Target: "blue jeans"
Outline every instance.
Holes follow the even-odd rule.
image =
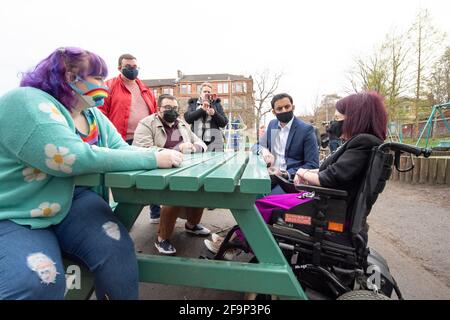
[[[63,299],[66,287],[64,267],[62,263],[61,252],[65,252],[83,262],[93,274],[97,299],[138,299],[138,267],[133,243],[127,231],[114,214],[108,204],[99,196],[89,188],[77,187],[74,192],[73,201],[71,208],[67,216],[60,224],[43,229],[31,229],[8,220],[0,221],[0,299]]]
[[[329,148],[331,153],[332,153],[341,145],[341,141],[338,139],[330,139],[329,144]]]

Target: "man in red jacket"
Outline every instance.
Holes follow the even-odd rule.
[[[118,69],[121,73],[120,75],[107,81],[106,84],[109,88],[109,95],[104,101],[104,105],[98,108],[109,118],[123,138],[128,144],[132,144],[135,130],[140,120],[156,112],[157,104],[153,92],[149,89],[137,78],[139,70],[136,58],[130,54],[124,54],[119,57],[118,64]],[[153,203],[150,207],[150,223],[159,223],[160,215],[160,206]]]
[[[120,75],[107,81],[106,84],[109,88],[109,95],[105,100],[104,105],[99,108],[111,121],[122,136],[129,144],[132,144],[134,133],[139,121],[149,115],[156,111],[156,101],[152,91],[145,86],[142,81],[137,78],[139,70],[136,58],[130,54],[124,54],[119,57],[118,64],[118,69],[121,73]]]

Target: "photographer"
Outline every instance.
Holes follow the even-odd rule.
[[[330,122],[328,126],[326,128],[326,132],[328,133],[329,137],[329,148],[331,153],[335,152],[337,148],[338,148],[342,145],[342,141],[340,138],[340,132],[342,128],[343,119],[335,119],[334,120]]]
[[[212,94],[212,85],[209,83],[203,83],[201,86],[200,98],[193,98],[188,101],[188,110],[185,112],[184,117],[187,123],[191,124],[193,132],[204,141],[208,147],[208,151],[224,151],[224,138],[221,129],[227,125],[228,121],[219,100],[215,94]]]

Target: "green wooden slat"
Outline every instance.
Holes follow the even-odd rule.
[[[233,192],[238,184],[241,175],[245,167],[248,156],[247,154],[238,154],[237,156],[231,159],[218,168],[214,171],[209,174],[205,179],[204,183],[204,187],[205,191],[210,192]]]
[[[251,292],[273,294],[290,298],[307,300],[307,297],[288,264],[286,262],[282,264],[266,263],[248,263],[206,260],[195,259],[182,257],[154,256],[142,254],[138,254],[139,278],[140,282],[160,283],[172,285],[177,285],[219,289],[228,291]]]
[[[103,174],[85,174],[87,175],[83,175],[77,176],[75,178],[75,185],[79,186],[83,186],[92,187],[97,186],[103,184]]]
[[[267,166],[263,159],[259,156],[254,154],[250,154],[248,163],[241,178],[240,183],[240,188],[241,192],[246,193],[254,193],[263,194],[270,193],[271,189],[271,183],[269,175],[267,170]]]
[[[243,209],[252,209],[258,194],[240,193],[238,188],[233,192],[229,193],[211,192],[207,192],[202,188],[194,193],[190,191],[175,191],[166,189],[162,190],[148,190],[132,188],[111,188],[115,201],[122,203],[128,204],[132,203],[146,205],[151,203],[155,203],[163,205],[205,208]]]
[[[136,170],[138,171],[126,171],[122,172],[106,173],[105,176],[105,186],[110,187],[127,188],[135,186],[136,177],[139,173],[143,173],[147,171],[140,170]]]
[[[205,153],[204,155],[200,154],[194,157],[189,157],[183,161],[182,166],[178,168],[166,169],[159,169],[148,171],[144,173],[141,173],[136,176],[136,184],[137,188],[141,189],[158,190],[162,190],[166,188],[169,182],[169,177],[173,175],[183,171],[193,166],[207,161],[215,157],[218,157],[219,155],[211,153]]]
[[[203,183],[205,177],[210,173],[220,166],[229,159],[237,155],[234,153],[223,153],[202,164],[197,165],[190,168],[174,175],[169,178],[169,184],[170,190],[181,191],[195,191],[199,190]]]

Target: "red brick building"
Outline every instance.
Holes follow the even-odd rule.
[[[233,117],[241,116],[248,127],[253,125],[254,118],[253,105],[254,107],[253,92],[253,79],[251,77],[245,77],[240,75],[224,74],[213,74],[185,75],[179,70],[177,78],[169,79],[152,79],[142,80],[144,84],[152,90],[156,98],[161,94],[171,94],[177,97],[182,113],[187,109],[188,101],[191,98],[198,97],[202,83],[207,82],[211,83],[213,87],[213,92],[216,93],[221,100],[221,103],[227,116],[231,113]]]

